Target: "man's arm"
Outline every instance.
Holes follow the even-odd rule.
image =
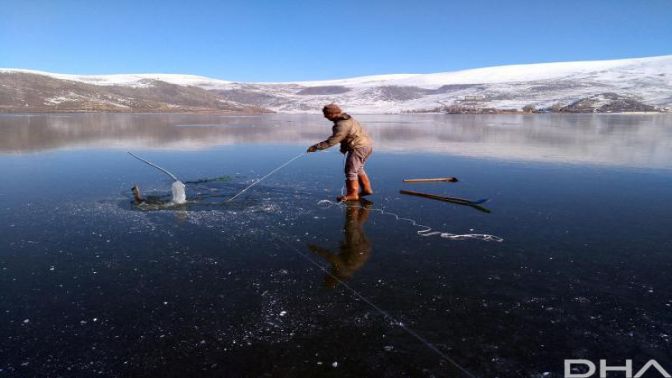
[[[317,149],[320,150],[326,149],[335,145],[341,142],[347,136],[348,132],[348,122],[338,122],[332,129],[332,135],[324,141],[316,144]]]
[[[337,122],[332,129],[332,135],[324,141],[313,145],[308,148],[307,152],[314,152],[318,150],[323,150],[328,148],[341,142],[348,134],[350,124],[346,122]]]

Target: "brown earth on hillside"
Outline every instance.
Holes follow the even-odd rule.
[[[101,112],[212,112],[235,113],[261,113],[269,111],[261,107],[231,102],[216,93],[192,86],[180,86],[152,79],[142,80],[137,87],[119,86],[100,86],[66,80],[62,80],[34,74],[14,72],[15,73],[0,73],[0,112]]]

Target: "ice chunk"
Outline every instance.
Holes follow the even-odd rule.
[[[176,204],[184,204],[186,201],[185,185],[180,181],[174,181],[171,187],[172,195],[172,202]]]

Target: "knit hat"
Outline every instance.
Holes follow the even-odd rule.
[[[323,110],[323,114],[328,115],[334,115],[332,116],[338,115],[342,113],[342,109],[337,105],[333,103],[332,103],[323,107],[322,112]]]

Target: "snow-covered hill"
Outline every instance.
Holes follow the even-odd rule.
[[[167,74],[71,75],[13,69],[0,69],[0,77],[11,75],[41,76],[63,81],[63,87],[71,87],[64,83],[80,83],[88,88],[103,87],[112,88],[121,87],[147,90],[165,83],[182,88],[196,87],[206,91],[223,103],[263,108],[278,112],[318,112],[325,103],[337,102],[352,113],[396,113],[400,112],[495,109],[523,109],[527,104],[528,108],[574,111],[619,111],[618,106],[630,106],[634,110],[650,109],[647,105],[661,109],[672,108],[672,55],[658,57],[601,61],[568,62],[502,66],[432,74],[403,74],[370,76],[335,80],[267,83],[244,83],[214,79],[200,76]],[[44,106],[78,98],[78,94],[70,91],[42,99]],[[13,94],[5,79],[0,94],[0,110],[6,97]],[[165,103],[170,104],[170,98],[164,98]],[[592,108],[585,104],[599,104]],[[601,101],[586,101],[597,98]]]

